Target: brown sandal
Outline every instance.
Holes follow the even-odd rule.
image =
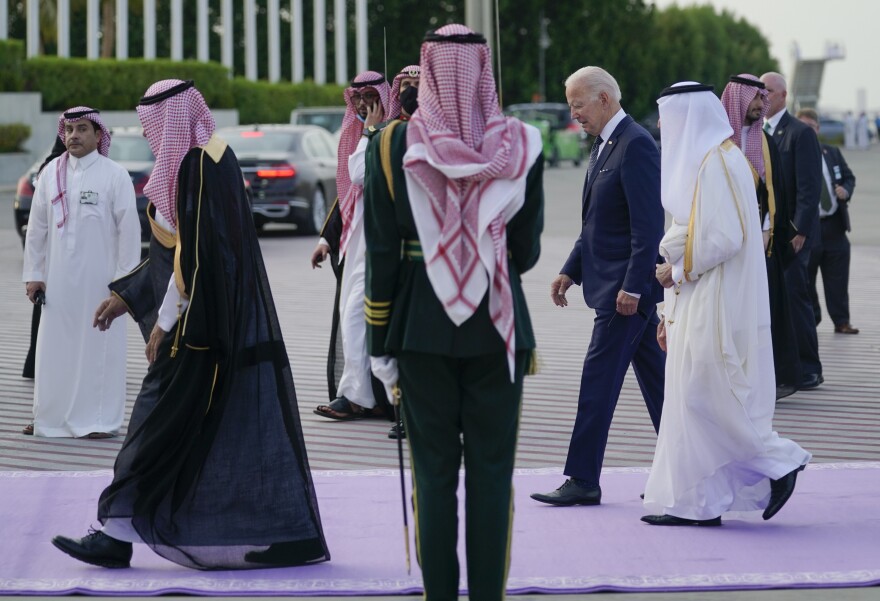
[[[115,438],[114,434],[106,432],[93,432],[86,435],[77,438],[84,439],[91,439],[93,440]]]
[[[22,430],[22,434],[32,436],[34,435],[34,424],[33,423],[26,425]]]

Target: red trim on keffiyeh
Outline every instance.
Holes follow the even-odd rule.
[[[139,104],[136,109],[147,139],[156,161],[144,190],[145,194],[164,218],[176,228],[176,197],[179,167],[184,157],[192,148],[205,145],[210,139],[216,127],[214,119],[200,92],[195,87],[189,87],[181,92],[154,104]],[[185,82],[171,79],[156,82],[147,89],[145,98],[157,95]]]
[[[524,177],[530,166],[526,128],[518,120],[504,117],[499,107],[491,65],[491,53],[487,44],[466,44],[430,41],[422,44],[420,59],[421,68],[418,109],[410,120],[407,132],[408,151],[404,164],[408,179],[423,190],[431,209],[424,213],[433,217],[433,223],[417,223],[430,281],[447,314],[454,323],[461,324],[474,313],[489,289],[489,316],[505,344],[512,378],[515,347],[514,307],[508,269],[506,223],[513,215],[506,207],[497,207],[490,219],[481,223],[481,205],[490,206],[492,199],[492,183],[497,180],[514,180]],[[435,32],[443,36],[474,33],[464,25],[446,25]],[[491,243],[491,259],[487,250]]]
[[[363,133],[364,125],[358,116],[356,106],[351,97],[356,92],[360,93],[369,88],[375,89],[379,94],[385,116],[389,115],[389,100],[390,88],[383,74],[373,71],[365,71],[354,78],[353,84],[381,80],[381,82],[364,87],[349,86],[344,92],[344,99],[347,107],[340,130],[340,137],[337,155],[338,161],[336,182],[342,228],[340,240],[340,254],[344,255],[350,235],[357,205],[363,194],[363,186],[351,184],[348,166],[349,157],[354,152]]]
[[[77,106],[67,110],[59,116],[58,125],[58,137],[66,142],[65,128],[68,123],[72,123],[84,119],[90,120],[101,128],[102,135],[98,147],[98,152],[104,156],[108,156],[111,143],[111,134],[100,117],[99,111],[85,106]],[[56,227],[62,231],[69,217],[69,205],[67,197],[67,178],[66,174],[70,152],[63,152],[56,163],[55,172],[58,193],[51,201],[52,206],[56,221]],[[69,113],[78,115],[69,119],[64,116]]]
[[[740,148],[761,178],[765,178],[765,169],[762,145],[763,130],[762,129],[763,121],[769,109],[770,103],[767,90],[746,84],[731,81],[726,86],[720,99],[728,116],[734,134],[729,139]],[[747,135],[745,148],[742,148],[742,131],[749,104],[755,99],[756,94],[760,94],[762,98],[762,109],[760,117],[752,125]],[[756,81],[760,81],[758,77],[748,74],[740,74],[738,77]]]

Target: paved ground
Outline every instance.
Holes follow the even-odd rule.
[[[850,288],[852,321],[863,332],[856,336],[836,335],[826,319],[819,327],[819,340],[826,381],[819,389],[794,395],[778,405],[775,426],[781,435],[793,438],[813,453],[816,462],[880,460],[880,400],[880,377],[880,320],[876,300],[880,289],[880,193],[880,147],[867,152],[848,152],[846,157],[858,178],[853,204],[853,262]],[[545,182],[547,217],[541,262],[523,278],[540,346],[542,373],[527,380],[517,467],[561,467],[564,461],[576,404],[580,370],[591,327],[592,315],[573,294],[573,305],[564,310],[553,307],[548,297],[549,284],[566,257],[578,232],[579,201],[583,170],[565,167],[547,171]],[[262,245],[292,364],[312,469],[360,469],[397,466],[395,447],[385,436],[387,422],[334,423],[314,415],[311,408],[326,401],[324,367],[333,284],[330,270],[311,271],[307,260],[316,238],[296,236],[292,230],[277,229],[266,232]],[[122,439],[98,441],[30,439],[18,434],[31,413],[32,381],[20,379],[21,364],[27,347],[30,310],[20,283],[21,261],[20,243],[12,228],[11,190],[0,190],[0,312],[4,316],[0,336],[0,469],[69,470],[110,468]],[[607,466],[649,466],[655,441],[634,377],[629,374],[615,416],[605,462]],[[757,599],[769,601],[830,598],[830,590],[715,593],[711,594],[629,594],[627,600],[705,599],[710,600]],[[128,396],[129,409],[146,368],[139,333],[129,325]],[[841,601],[879,599],[880,589],[834,590],[834,596]],[[590,599],[617,598],[615,594],[590,595]]]

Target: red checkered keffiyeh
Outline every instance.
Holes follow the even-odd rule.
[[[452,321],[458,326],[473,315],[488,290],[490,316],[506,347],[512,380],[514,375],[515,332],[513,302],[508,269],[506,224],[522,206],[525,196],[525,177],[541,150],[540,133],[515,119],[504,117],[499,107],[491,65],[491,53],[483,38],[462,25],[452,24],[429,33],[421,47],[419,105],[407,128],[407,151],[404,160],[407,188],[426,263],[427,274],[434,290]]]
[[[59,116],[58,127],[58,137],[62,140],[66,140],[65,131],[66,125],[83,119],[87,119],[98,125],[102,133],[97,152],[104,156],[108,156],[111,143],[111,134],[101,119],[98,110],[83,106],[77,106],[66,111]],[[69,216],[69,208],[67,196],[67,179],[66,175],[69,156],[69,152],[64,152],[60,156],[55,169],[56,182],[58,193],[51,202],[56,222],[56,226],[62,233]]]
[[[364,125],[357,112],[356,105],[352,99],[353,93],[361,93],[367,88],[373,88],[378,92],[385,116],[389,115],[389,98],[390,88],[383,74],[373,71],[365,71],[354,78],[352,85],[343,92],[347,108],[340,131],[340,138],[338,147],[337,184],[337,191],[342,227],[340,239],[340,255],[344,255],[356,215],[356,208],[363,194],[363,186],[351,184],[348,166],[349,156],[354,152],[363,133]]]
[[[741,74],[736,78],[754,81],[755,85],[735,81],[731,80],[724,89],[721,100],[734,133],[729,139],[740,148],[761,178],[765,178],[765,168],[762,147],[763,132],[762,127],[763,121],[769,109],[770,103],[767,91],[758,77],[748,74]],[[760,94],[763,102],[760,118],[751,126],[746,139],[745,148],[742,148],[742,131],[749,104],[755,99],[756,94]]]
[[[157,160],[143,191],[163,217],[176,228],[176,196],[179,167],[184,157],[192,148],[205,145],[210,139],[215,129],[215,121],[201,94],[193,86],[193,82],[173,79],[158,81],[149,87],[136,109],[150,147]]]
[[[399,100],[401,80],[405,78],[420,78],[420,69],[419,65],[410,65],[403,68],[394,78],[391,87],[388,117],[400,118],[401,112],[401,104]]]

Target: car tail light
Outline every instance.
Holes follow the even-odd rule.
[[[136,196],[144,196],[144,188],[149,180],[149,175],[145,174],[132,175],[132,181],[134,188]]]
[[[570,121],[566,128],[567,129],[573,131],[579,132],[582,128],[580,124],[577,121],[573,120],[571,121]]]
[[[31,174],[27,174],[19,179],[17,186],[16,195],[19,197],[25,197],[27,196],[32,197],[35,191],[35,189],[32,180]]]
[[[296,171],[294,167],[288,164],[276,165],[269,167],[259,168],[256,173],[257,177],[266,179],[279,178],[291,178],[296,175]]]
[[[243,131],[245,132],[241,132],[241,137],[244,138],[257,138],[262,137],[264,136],[264,132],[258,131]]]

